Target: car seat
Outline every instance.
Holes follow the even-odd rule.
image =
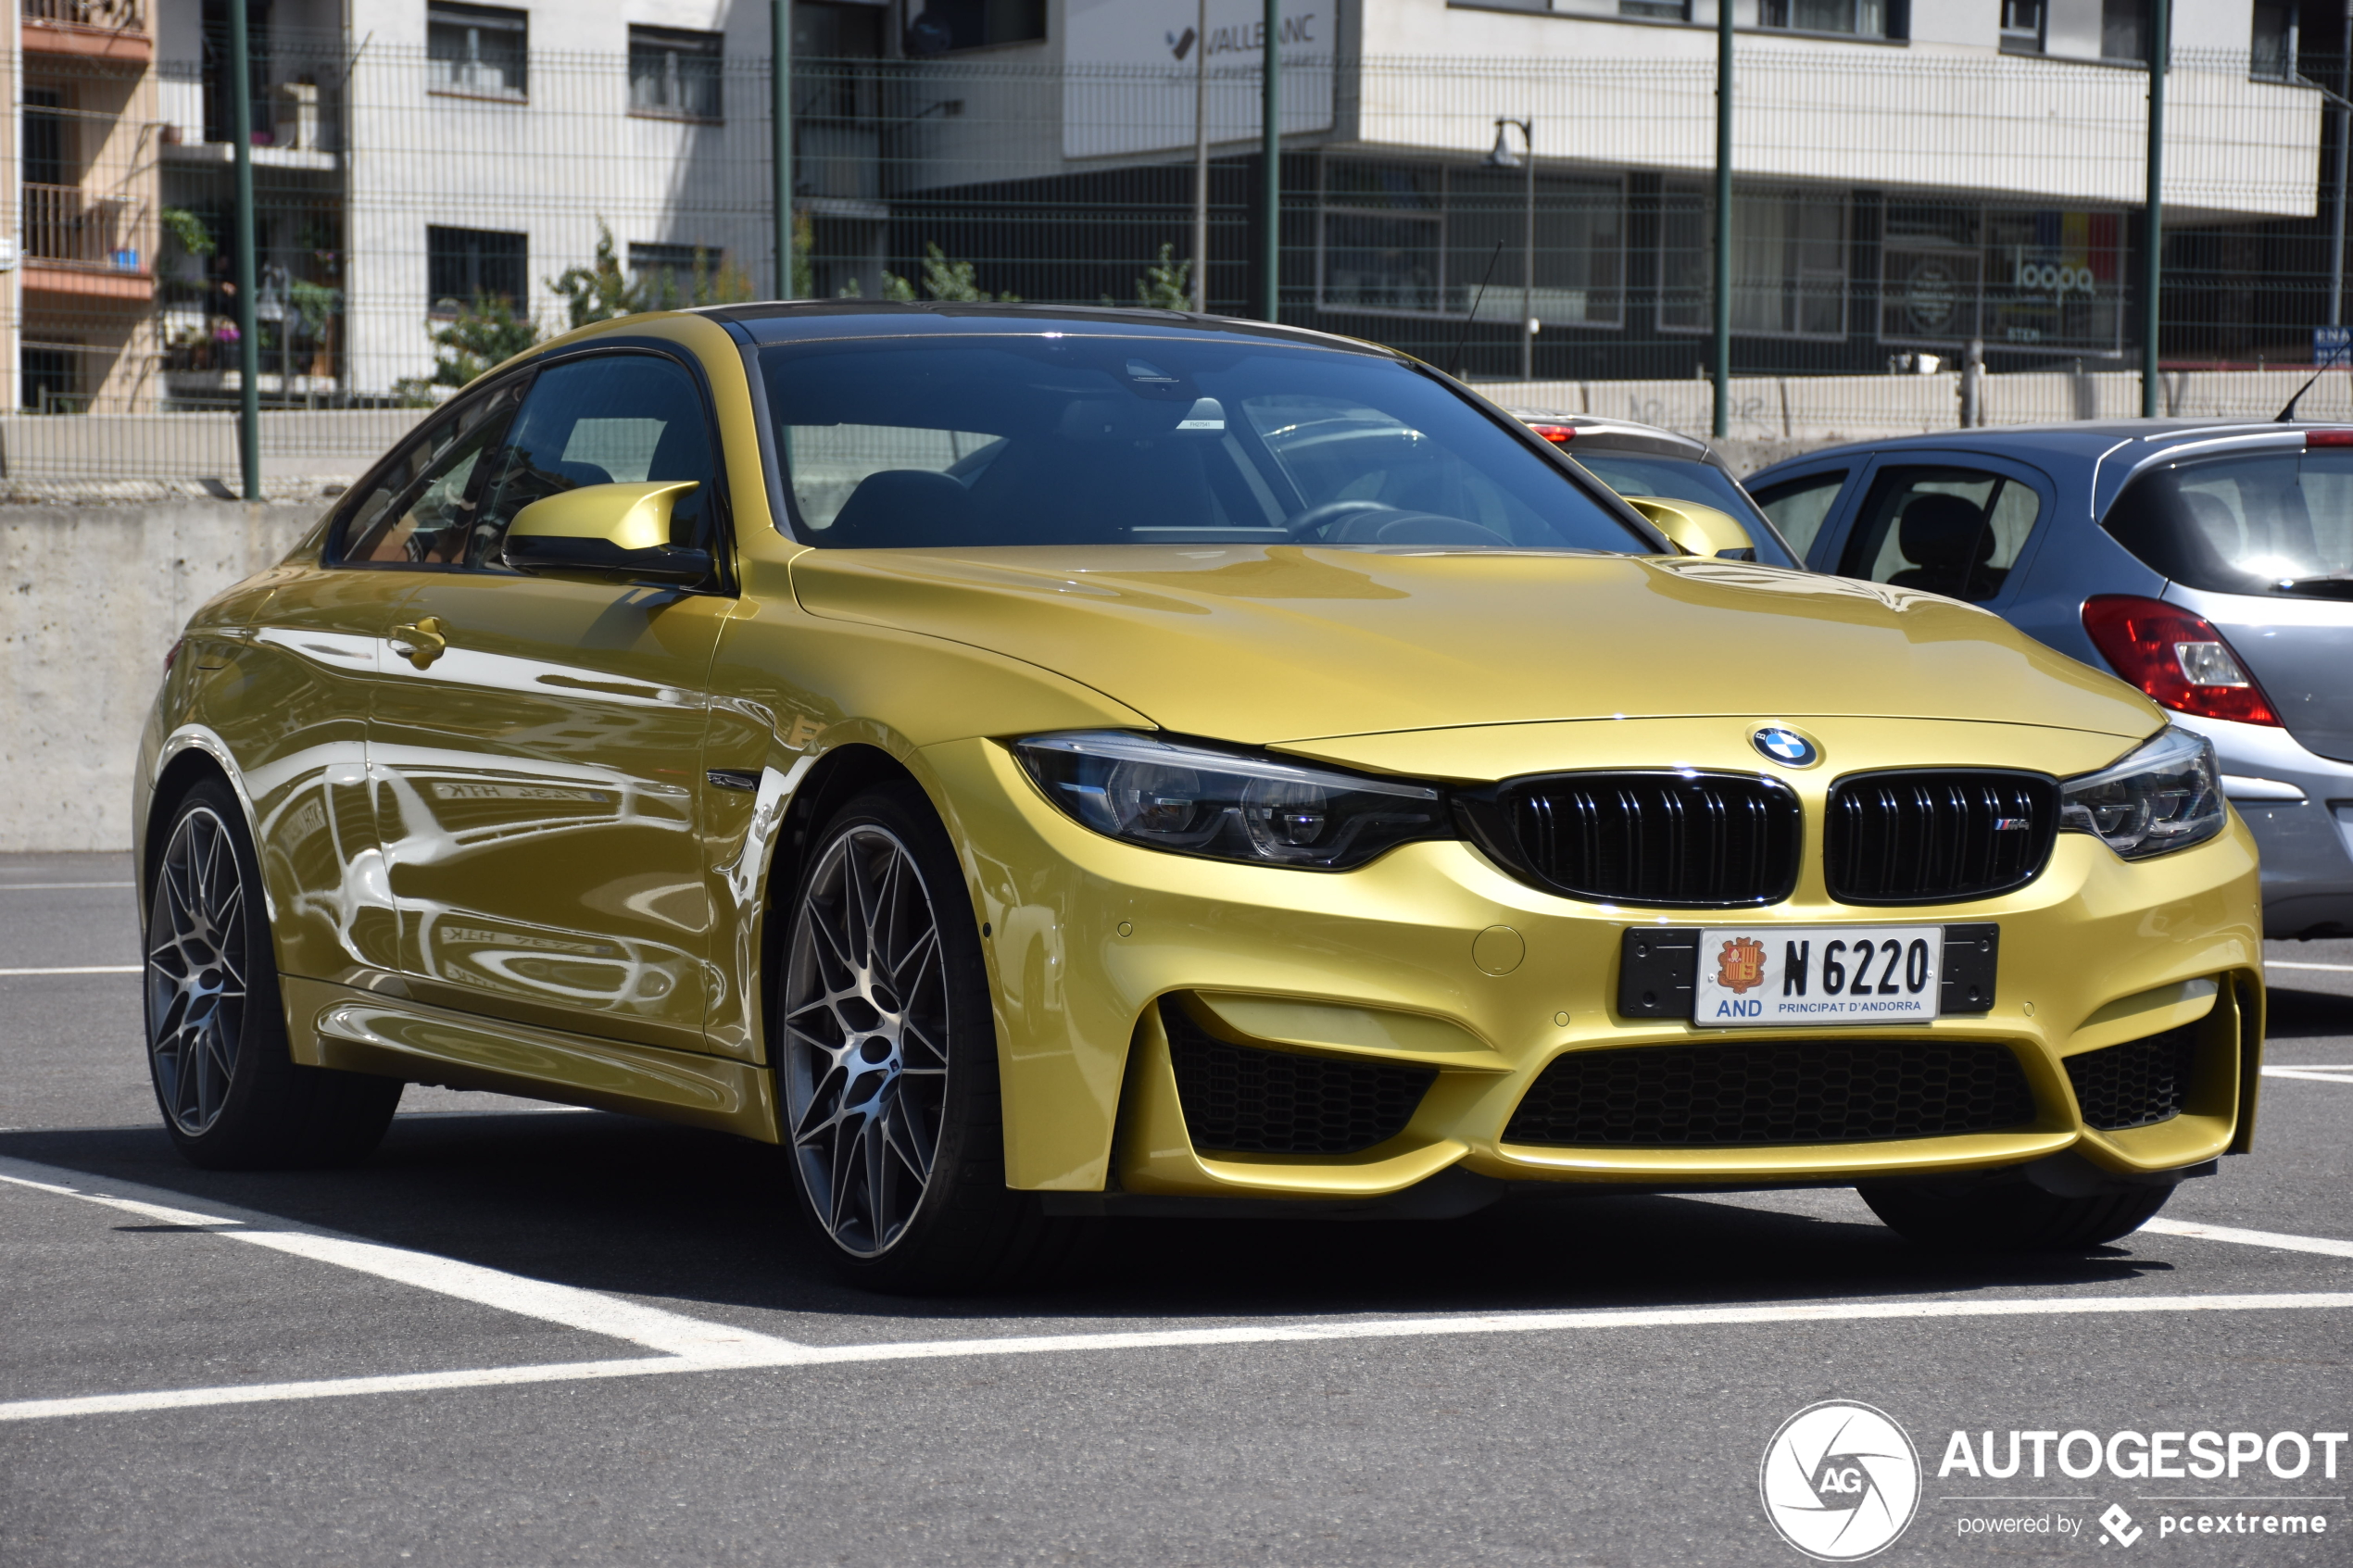
[[[1890,585],[1926,591],[1973,601],[1994,597],[2007,576],[2006,571],[1987,566],[1997,544],[1985,509],[1961,496],[1944,493],[1915,495],[1904,507],[1898,525],[1899,546],[1905,557],[1916,564],[1889,577]]]

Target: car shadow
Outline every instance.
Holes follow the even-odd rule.
[[[402,1118],[369,1162],[340,1172],[214,1173],[189,1168],[155,1127],[0,1134],[0,1153],[76,1173],[94,1191],[114,1179],[178,1194],[194,1210],[212,1201],[580,1287],[663,1298],[683,1311],[739,1309],[875,1319],[875,1334],[904,1337],[915,1321],[1206,1319],[1678,1306],[1923,1296],[2122,1284],[2170,1265],[2115,1249],[2059,1257],[1952,1256],[1914,1247],[1867,1218],[1821,1217],[1678,1196],[1518,1197],[1452,1221],[1122,1220],[1097,1223],[1054,1273],[1016,1292],[942,1299],[885,1297],[841,1284],[793,1209],[781,1151],[736,1138],[618,1115],[439,1115]]]
[[[2353,1038],[2353,996],[2274,986],[2267,992],[2266,1037],[2272,1040],[2337,1036]]]

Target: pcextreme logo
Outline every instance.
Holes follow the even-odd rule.
[[[1920,1499],[1921,1465],[1908,1436],[1893,1419],[1871,1405],[1831,1399],[1810,1406],[1786,1420],[1767,1447],[1760,1467],[1760,1496],[1768,1520],[1791,1547],[1818,1561],[1840,1562],[1867,1559],[1894,1543],[1911,1522]]]

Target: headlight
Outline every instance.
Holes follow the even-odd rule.
[[[1017,756],[1049,797],[1080,823],[1116,839],[1174,852],[1255,863],[1335,871],[1360,865],[1407,840],[1453,836],[1442,794],[1430,785],[1357,775],[1126,732],[1081,732],[1030,736],[1014,744]]]
[[[2060,829],[2094,834],[2123,859],[2142,859],[2198,844],[2220,834],[2227,817],[2210,741],[2180,727],[2170,727],[2107,769],[2061,781]]]

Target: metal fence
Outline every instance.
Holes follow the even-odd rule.
[[[827,16],[794,66],[796,275],[774,276],[768,62],[634,46],[626,56],[522,46],[471,55],[276,31],[257,43],[252,81],[259,393],[282,433],[264,442],[270,473],[356,473],[392,427],[352,413],[413,411],[533,339],[622,310],[779,295],[1177,304],[1202,265],[1211,310],[1244,315],[1263,297],[1257,56],[1213,55],[1206,83],[1208,254],[1193,256],[1194,66],[1032,65],[997,56],[881,58],[880,12],[816,6]],[[1743,37],[1736,66],[1731,331],[1736,429],[1793,440],[1952,425],[1962,416],[1954,369],[1981,345],[1987,420],[2136,412],[2147,73],[2136,68],[1921,49],[1824,51]],[[1283,320],[1393,344],[1478,380],[1534,379],[1498,396],[1534,407],[1629,412],[1704,432],[1712,308],[1715,66],[1704,32],[1680,55],[1571,60],[1284,56],[1278,296]],[[197,56],[126,67],[28,53],[19,100],[19,268],[7,319],[15,414],[0,424],[0,464],[11,481],[233,472],[219,411],[240,394],[224,50],[216,38]],[[2319,82],[2341,80],[2308,34],[2305,56],[2178,52],[2170,76],[2160,332],[2169,410],[2270,413],[2275,367],[2309,365],[2330,317],[2340,119]],[[58,14],[141,16],[138,6],[43,2]]]

